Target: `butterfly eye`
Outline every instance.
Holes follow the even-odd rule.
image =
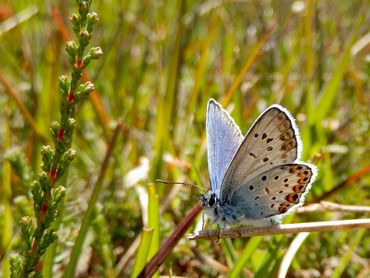
[[[215,199],[215,195],[213,193],[210,197],[208,204],[210,207],[213,207],[216,201]]]

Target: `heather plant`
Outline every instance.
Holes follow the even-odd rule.
[[[70,164],[76,156],[76,152],[72,147],[73,133],[76,126],[75,114],[79,103],[94,90],[93,84],[89,81],[81,83],[82,72],[89,65],[90,61],[99,58],[102,54],[101,48],[97,47],[86,49],[90,41],[93,28],[98,19],[97,14],[90,11],[91,0],[86,1],[80,0],[78,4],[78,14],[73,14],[70,19],[77,41],[69,41],[65,44],[72,70],[71,76],[62,75],[59,79],[58,90],[60,94],[60,120],[51,122],[50,128],[54,146],[46,145],[41,148],[42,162],[42,170],[31,183],[30,189],[32,194],[34,217],[26,216],[22,217],[19,223],[22,237],[21,251],[10,259],[11,277],[41,277],[42,265],[42,257],[48,248],[58,237],[58,227],[57,220],[60,216],[60,209],[67,189],[65,185],[60,183]],[[16,169],[21,169],[26,167],[16,167],[23,161],[15,158],[12,162]],[[29,181],[28,174],[19,174],[25,184]]]

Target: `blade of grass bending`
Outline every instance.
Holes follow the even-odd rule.
[[[13,99],[16,105],[25,119],[25,120],[35,133],[42,141],[44,143],[51,141],[49,136],[45,135],[40,129],[37,125],[36,122],[32,116],[28,111],[24,104],[23,104],[18,96],[19,94],[15,90],[3,73],[0,70],[0,83],[3,85],[5,93],[12,99]]]
[[[282,278],[286,277],[289,267],[294,258],[295,255],[299,249],[299,248],[303,243],[310,233],[306,232],[302,233],[300,233],[294,238],[285,254],[281,263],[280,266],[278,274],[278,278]]]
[[[262,236],[258,236],[250,239],[247,244],[241,255],[234,265],[231,271],[228,276],[230,278],[235,278],[239,277],[240,274],[249,259],[256,249],[257,249],[263,238]]]
[[[152,227],[148,228],[143,228],[143,230],[141,234],[141,238],[139,247],[137,253],[135,263],[130,277],[132,278],[137,277],[137,276],[143,268],[147,261],[148,255],[152,240],[153,233],[154,229]]]
[[[157,252],[159,248],[159,211],[158,196],[156,192],[154,184],[150,183],[148,187],[148,226],[153,229],[152,238],[147,250],[148,250],[147,261],[146,259],[145,263],[153,257]],[[159,277],[158,273],[157,272],[154,276],[155,277]],[[140,270],[142,270],[142,268],[146,264],[142,264]]]
[[[236,77],[233,82],[231,86],[230,86],[221,102],[223,106],[225,106],[229,103],[232,98],[233,95],[236,90],[240,85],[243,80],[244,77],[247,72],[251,67],[259,54],[260,53],[262,48],[265,44],[270,36],[276,25],[275,23],[272,28],[266,32],[258,43],[257,45]]]
[[[366,229],[361,229],[356,232],[356,233],[348,249],[341,258],[338,264],[331,277],[332,278],[337,278],[345,276],[343,273],[346,268],[351,260],[353,254],[358,245],[361,243],[361,239],[362,239],[366,231]]]
[[[363,15],[360,15],[358,20],[355,26],[354,31],[348,42],[347,47],[337,66],[330,80],[324,90],[317,106],[315,115],[314,119],[316,123],[320,128],[322,124],[322,120],[326,117],[333,106],[333,104],[338,94],[338,89],[348,65],[350,61],[352,46],[356,41],[358,37],[359,31],[365,18]],[[360,13],[364,13],[361,10]]]
[[[84,241],[91,221],[91,217],[102,188],[103,182],[104,177],[109,164],[109,160],[112,155],[113,150],[116,144],[117,138],[122,128],[122,124],[123,123],[119,122],[116,127],[114,131],[108,146],[97,181],[96,182],[91,196],[89,201],[87,210],[82,221],[82,223],[74,245],[72,251],[69,263],[68,263],[66,271],[63,277],[68,278],[75,277],[75,272],[76,268],[81,252]]]
[[[178,242],[185,233],[191,226],[194,219],[201,211],[201,207],[199,203],[197,203],[183,220],[176,228],[174,232],[170,236],[161,246],[157,253],[154,256],[146,265],[139,275],[138,277],[151,277],[155,273],[172,251]]]
[[[173,48],[167,71],[166,88],[164,97],[159,99],[156,120],[156,131],[154,149],[155,156],[154,156],[151,169],[150,178],[152,180],[159,176],[160,169],[162,168],[162,158],[168,139],[168,127],[171,126],[171,121],[175,123],[175,113],[177,113],[174,109],[176,102],[176,96],[179,80],[179,76],[182,59],[182,41],[185,31],[184,24],[183,26],[182,18],[185,12],[185,1],[180,1],[178,9],[176,31]]]

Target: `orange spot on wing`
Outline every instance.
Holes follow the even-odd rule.
[[[296,193],[301,193],[303,191],[304,187],[304,185],[299,184],[297,186],[296,184],[293,188],[293,191]]]
[[[289,209],[290,205],[291,204],[286,203],[282,203],[280,204],[278,209],[279,213],[284,213]]]
[[[286,200],[290,203],[298,203],[299,201],[299,195],[296,193],[290,193],[290,194],[286,196]]]

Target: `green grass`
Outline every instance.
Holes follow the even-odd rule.
[[[100,17],[92,36],[92,45],[102,47],[104,56],[88,67],[88,75],[96,86],[96,93],[81,105],[76,116],[77,126],[72,146],[78,153],[69,169],[68,177],[64,182],[68,189],[59,222],[58,239],[44,257],[44,277],[68,277],[89,275],[95,277],[135,276],[176,228],[198,200],[200,194],[194,188],[153,184],[156,178],[180,181],[188,181],[209,187],[206,152],[205,121],[206,103],[211,96],[226,105],[244,134],[264,108],[274,103],[284,105],[297,120],[304,144],[303,159],[317,164],[320,173],[306,201],[312,202],[369,164],[370,143],[370,70],[369,41],[354,54],[353,49],[368,32],[370,4],[366,1],[103,1],[93,1],[93,9]],[[58,76],[69,72],[64,40],[52,9],[58,12],[65,28],[72,33],[68,18],[76,9],[75,1],[48,2],[42,1],[4,1],[0,5],[0,39],[0,165],[0,277],[9,277],[9,258],[20,248],[20,217],[33,214],[28,175],[40,172],[41,146],[52,141],[49,130],[50,122],[59,118]],[[203,241],[190,242],[183,236],[157,272],[162,275],[244,277],[248,275],[263,277],[276,274],[285,253],[294,236],[268,236],[215,242]],[[325,277],[354,277],[367,274],[370,255],[370,235],[368,230],[312,233],[302,244],[290,265],[288,276],[297,276],[304,271],[309,276],[319,273]],[[325,199],[342,204],[370,206],[370,174],[361,172],[358,178]],[[298,222],[369,217],[362,213],[334,213],[294,214],[284,222]],[[105,174],[100,177],[110,139],[119,120],[122,120],[122,133],[118,136],[106,165]],[[14,21],[17,14],[29,8],[33,3],[38,11],[18,22]],[[23,153],[27,164],[9,162],[9,152]],[[130,249],[136,238],[141,239],[137,250],[130,255]],[[227,269],[228,273],[219,272],[211,257]],[[13,21],[15,28],[4,30],[4,20]],[[199,214],[189,232],[200,226],[202,218]],[[119,263],[125,255],[128,259],[122,269]]]

